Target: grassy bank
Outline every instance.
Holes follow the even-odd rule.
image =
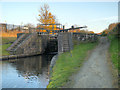
[[[9,43],[9,42],[13,42],[18,38],[14,37],[2,37],[2,44]]]
[[[117,50],[119,50],[118,47],[118,37],[117,39],[114,35],[110,35],[109,38],[111,42],[109,50],[110,52],[112,62],[117,70],[118,68],[118,53],[120,53],[120,51]],[[120,68],[119,69],[120,71]]]
[[[9,55],[10,55],[8,51],[6,50],[9,46],[10,47],[11,44],[5,44],[0,47],[0,51],[2,51],[2,56]]]
[[[56,88],[64,86],[68,80],[68,79],[74,72],[78,71],[84,60],[87,54],[88,50],[90,50],[94,48],[97,44],[98,43],[81,43],[80,45],[76,45],[74,48],[71,52],[72,53],[68,52],[64,53],[59,56],[57,61],[56,62],[55,66],[53,68],[52,76],[50,80],[50,82],[47,88]]]
[[[9,46],[10,48],[11,43],[8,42],[13,42],[18,38],[14,37],[1,37],[2,39],[2,44],[4,44],[0,46],[1,55],[3,56],[8,55],[10,55],[8,51],[6,50]],[[9,43],[10,44],[5,44],[5,43]]]
[[[118,37],[117,39],[115,35],[109,35],[109,37],[107,38],[109,38],[111,43],[110,44],[109,53],[110,51],[110,59],[111,57],[110,61],[111,60],[113,65],[114,65],[115,68],[112,69],[115,71],[118,71],[118,73],[117,75],[117,73],[114,72],[116,78],[117,77],[118,77],[117,81],[118,79],[118,83],[116,84],[120,85],[120,77],[119,79],[118,75],[119,73],[120,76],[120,64],[119,66],[120,62],[119,59],[120,51],[118,47],[119,44],[120,46],[120,42],[118,41]]]

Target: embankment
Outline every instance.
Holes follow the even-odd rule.
[[[94,48],[97,44],[97,41],[96,43],[92,43],[88,42],[90,43],[81,43],[78,45],[74,46],[74,49],[69,52],[66,52],[59,55],[55,65],[54,66],[52,70],[52,73],[50,78],[49,85],[48,84],[47,88],[56,88],[63,87],[68,81],[70,76],[74,73],[79,70],[79,69],[82,65],[83,61],[84,61],[88,51]]]
[[[0,42],[1,47],[0,45],[1,56],[10,55],[10,54],[6,49],[11,46],[12,42],[13,42],[18,38],[14,37],[0,37],[1,39],[1,44]]]
[[[112,71],[112,73],[115,79],[113,83],[116,85],[119,84],[120,86],[120,77],[119,79],[120,75],[119,73],[120,71],[120,67],[119,62],[120,64],[119,59],[119,57],[120,53],[119,46],[120,44],[119,39],[116,35],[110,34],[108,36],[110,43],[109,51],[109,55],[110,57],[109,58],[111,67],[110,65],[110,67]],[[119,81],[118,82],[118,80],[119,80]]]

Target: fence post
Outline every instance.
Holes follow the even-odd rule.
[[[74,26],[71,26],[71,27],[74,33]]]
[[[19,32],[20,30],[20,24],[19,26]]]
[[[14,30],[14,23],[13,25],[13,32]]]
[[[65,26],[63,24],[63,33],[64,31]]]
[[[6,30],[5,30],[7,33],[7,22],[6,25]]]
[[[54,34],[54,25],[52,25],[52,34]]]
[[[74,29],[74,26],[71,26],[72,29]]]
[[[29,33],[31,33],[31,29],[28,25],[28,29]]]

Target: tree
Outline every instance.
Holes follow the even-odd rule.
[[[93,31],[89,31],[89,33],[94,34],[94,32]]]
[[[38,16],[40,17],[37,19],[40,23],[45,24],[55,24],[57,21],[55,16],[53,15],[52,14],[49,10],[49,8],[48,4],[44,4],[44,6],[42,7],[40,7],[39,14]],[[50,31],[51,35],[53,31],[51,30],[54,30],[55,30],[56,26],[57,25],[48,25],[42,26],[38,25],[37,27],[39,27],[50,30],[52,31]],[[46,32],[46,30],[40,30],[40,32]],[[53,28],[54,26],[54,29]],[[38,31],[39,31],[39,30],[38,29]]]
[[[101,35],[104,36],[106,36],[107,35],[105,30],[104,30]]]
[[[108,30],[110,30],[114,29],[117,24],[118,23],[113,23],[108,26]]]
[[[23,26],[25,26],[33,28],[35,28],[35,26],[33,24],[29,23],[28,23]]]
[[[28,23],[24,25],[24,28],[26,31],[33,32],[36,30],[31,28],[35,28],[35,27],[33,24],[29,23]]]
[[[48,4],[44,4],[44,6],[40,8],[39,12],[39,16],[38,14],[39,18],[37,19],[40,23],[45,24],[55,24],[55,19],[56,19],[54,15],[51,15],[53,14],[49,11],[49,7]]]

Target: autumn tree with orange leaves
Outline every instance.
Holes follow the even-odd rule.
[[[49,10],[49,8],[48,4],[44,4],[44,6],[42,7],[40,7],[39,13],[38,17],[39,15],[38,21],[43,24],[55,24],[55,16],[53,15],[52,14]]]
[[[40,17],[37,19],[40,23],[45,24],[55,24],[56,22],[56,17],[53,15],[52,14],[49,10],[49,8],[48,4],[44,4],[44,6],[42,7],[40,7],[39,14],[38,16]],[[47,29],[52,30],[53,25],[44,25],[46,26],[41,27],[43,26],[37,26],[40,27]],[[56,25],[54,25],[54,28],[56,28]],[[43,30],[43,32],[46,32],[46,30]],[[52,32],[52,31],[51,30],[51,32]]]

